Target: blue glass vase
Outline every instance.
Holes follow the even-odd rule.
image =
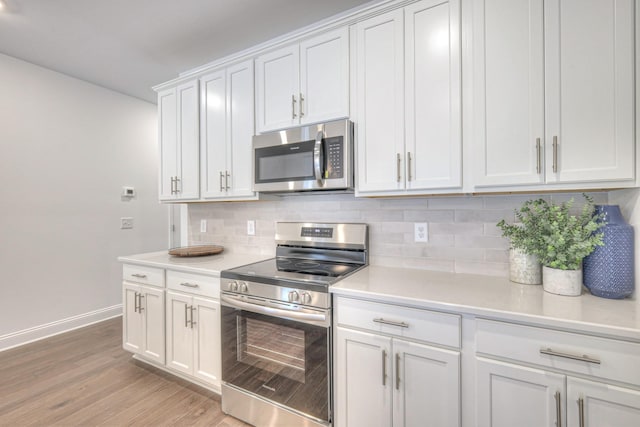
[[[615,205],[595,205],[596,214],[604,214],[602,221],[606,224],[602,228],[604,245],[596,247],[595,251],[584,259],[583,263],[584,279],[584,284],[593,295],[606,298],[617,299],[628,297],[633,293],[635,281],[634,276],[634,228],[626,222],[621,213],[619,206]]]

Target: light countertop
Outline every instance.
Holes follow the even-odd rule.
[[[220,276],[220,271],[272,258],[272,256],[253,254],[246,254],[229,252],[225,252],[215,255],[192,257],[179,257],[169,255],[167,251],[162,251],[158,252],[147,253],[118,257],[118,261],[125,263],[139,265],[163,268],[180,271],[216,276]]]
[[[544,292],[541,285],[523,285],[514,283],[505,278],[477,275],[448,273],[413,269],[368,266],[364,269],[342,280],[329,289],[333,294],[367,299],[407,306],[474,315],[479,317],[518,322],[534,323],[543,326],[609,336],[640,342],[640,302],[632,300],[613,300],[596,297],[586,292],[578,297],[560,296]]]

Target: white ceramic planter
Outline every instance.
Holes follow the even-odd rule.
[[[569,296],[579,296],[582,292],[582,269],[576,270],[561,270],[543,266],[543,289],[547,292],[560,295]]]
[[[510,259],[510,281],[523,284],[538,285],[542,283],[542,267],[537,256],[524,253],[522,250],[512,248],[509,253]]]

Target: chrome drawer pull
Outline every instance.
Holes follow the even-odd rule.
[[[132,274],[132,277],[140,278],[145,279],[143,278],[147,278],[147,275],[143,274],[139,274],[135,273],[137,274]]]
[[[581,396],[576,403],[578,403],[579,411],[579,427],[584,427],[585,425],[584,420],[585,422],[584,404],[584,400]]]
[[[406,328],[410,327],[409,326],[409,324],[404,322],[391,321],[383,319],[384,318],[377,318],[373,319],[373,322],[399,327]]]
[[[396,361],[395,359],[396,365],[396,379],[395,384],[396,390],[399,390],[400,388],[400,362],[401,362],[399,353],[396,353]]]
[[[181,286],[192,288],[198,288],[199,286],[198,284],[194,284],[187,282],[182,282],[184,283],[180,283],[180,287]]]
[[[598,359],[592,358],[586,355],[577,355],[566,353],[559,352],[555,351],[550,348],[540,349],[540,354],[565,358],[596,364],[601,364],[601,361]]]
[[[386,359],[387,355],[386,350],[383,349],[382,352],[382,385],[385,386],[386,386],[386,379],[387,375],[386,368]]]

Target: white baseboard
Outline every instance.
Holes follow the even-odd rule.
[[[0,336],[0,352],[29,343],[66,332],[112,318],[122,315],[122,304],[119,304],[79,315],[23,330]]]

